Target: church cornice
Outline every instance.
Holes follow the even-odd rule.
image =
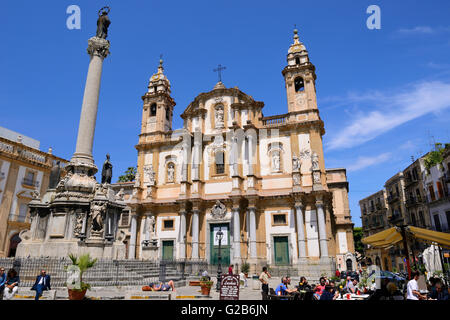
[[[308,63],[301,65],[287,65],[282,71],[282,75],[285,76],[286,76],[287,73],[289,73],[296,72],[294,73],[301,72],[311,72],[314,78],[314,80],[316,80],[315,67],[312,63],[308,62]]]
[[[246,94],[240,90],[236,88],[217,88],[209,92],[201,93],[190,103],[181,116],[184,119],[190,116],[195,109],[198,109],[198,107],[202,101],[205,101],[213,97],[220,96],[232,96],[244,101],[244,103],[247,103],[251,105],[255,103],[259,103],[263,105],[265,104],[262,102],[256,101],[250,96]]]

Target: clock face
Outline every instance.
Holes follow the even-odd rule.
[[[152,80],[155,81],[159,80],[160,76],[157,74],[152,76]]]
[[[304,93],[298,93],[295,98],[297,105],[305,105],[306,103],[306,94]]]

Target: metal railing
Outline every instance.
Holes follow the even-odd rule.
[[[187,276],[191,275],[198,276],[207,266],[206,261],[201,260],[197,261],[189,260],[167,260],[155,261],[133,260],[109,260],[99,259],[93,267],[84,272],[82,281],[88,283],[92,286],[115,286],[138,285],[148,285],[148,283],[172,280],[176,281],[185,280]],[[0,258],[0,266],[7,270],[14,267],[18,273],[20,280],[20,286],[30,287],[34,284],[36,277],[42,269],[46,270],[47,274],[51,276],[51,283],[52,287],[64,287],[67,277],[65,267],[72,264],[70,258],[57,258],[43,257],[41,258]]]

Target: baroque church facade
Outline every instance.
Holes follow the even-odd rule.
[[[325,165],[322,138],[325,133],[324,124],[320,117],[316,99],[315,66],[310,62],[308,52],[294,29],[294,39],[288,51],[286,67],[282,70],[288,101],[287,114],[265,117],[263,113],[264,103],[253,98],[237,88],[227,88],[220,80],[211,91],[199,94],[181,114],[184,124],[182,129],[172,130],[172,119],[175,102],[171,96],[171,87],[161,62],[157,72],[150,79],[147,91],[143,97],[142,125],[138,145],[138,168],[132,196],[127,202],[130,209],[130,236],[127,253],[129,259],[183,259],[216,264],[218,259],[218,232],[222,231],[221,252],[223,264],[233,263],[239,267],[245,261],[258,270],[264,265],[296,267],[328,274],[336,269],[357,268],[354,256],[353,231],[348,201],[348,185],[345,168],[327,169]]]

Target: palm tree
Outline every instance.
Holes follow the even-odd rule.
[[[97,258],[93,259],[92,260],[89,254],[89,253],[79,256],[78,259],[74,254],[69,254],[69,258],[71,259],[73,265],[77,265],[80,270],[80,276],[81,290],[88,289],[90,289],[90,285],[82,282],[83,273],[88,269],[94,266],[94,265],[97,261]]]

